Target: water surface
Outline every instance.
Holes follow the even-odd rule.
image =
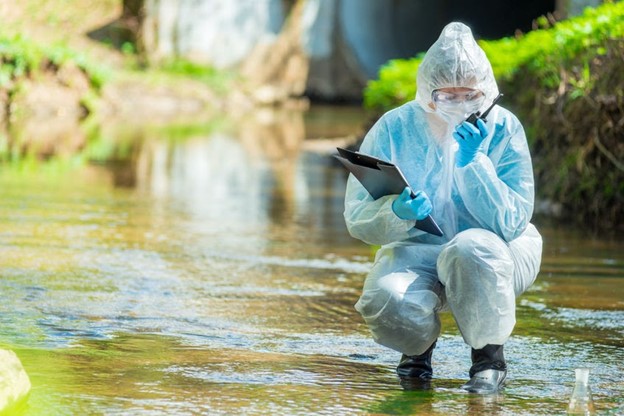
[[[112,130],[88,145],[83,157],[36,163],[19,162],[0,166],[0,294],[0,347],[16,350],[34,384],[24,415],[122,414],[148,415],[195,414],[328,414],[451,414],[542,415],[563,414],[572,390],[575,367],[588,367],[596,406],[604,415],[624,413],[624,243],[618,237],[597,237],[572,227],[539,224],[545,243],[542,270],[535,285],[518,302],[518,325],[505,350],[510,366],[508,385],[502,394],[484,397],[465,393],[459,388],[467,378],[470,350],[463,342],[450,316],[444,316],[444,331],[434,355],[435,379],[428,391],[404,391],[393,372],[400,354],[374,344],[354,307],[375,249],[348,237],[341,214],[346,173],[321,151],[329,146],[318,140],[356,133],[366,116],[347,108],[318,108],[309,113],[261,114],[223,129],[193,128],[182,137],[167,130]],[[117,149],[104,158],[93,157],[104,149]]]

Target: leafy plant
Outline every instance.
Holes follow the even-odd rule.
[[[379,79],[370,81],[364,93],[364,103],[367,108],[375,108],[388,109],[398,104],[406,102],[414,98],[416,93],[416,79],[418,66],[420,65],[421,58],[407,60],[391,60],[380,69]]]

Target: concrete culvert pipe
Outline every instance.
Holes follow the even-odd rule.
[[[567,0],[528,0],[519,3],[508,0],[489,0],[473,1],[445,0],[434,2],[423,0],[307,0],[303,1],[263,0],[242,0],[234,2],[179,0],[164,1],[144,0],[145,15],[142,19],[142,38],[147,52],[154,58],[181,57],[224,69],[240,69],[257,86],[272,85],[282,97],[305,94],[314,99],[329,101],[345,101],[360,100],[367,81],[376,77],[380,66],[391,59],[412,57],[427,50],[445,25],[454,20],[462,21],[472,28],[476,37],[493,38],[512,35],[518,30],[530,31],[534,18],[553,12]]]

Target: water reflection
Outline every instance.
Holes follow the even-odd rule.
[[[302,146],[306,138],[303,116],[300,112],[274,112],[265,110],[239,120],[234,131],[192,136],[181,142],[162,140],[141,140],[142,146],[136,153],[135,174],[137,189],[160,200],[175,200],[193,217],[191,222],[209,224],[213,233],[216,227],[234,234],[247,232],[264,233],[270,236],[267,240],[291,243],[304,237],[300,226],[313,227],[324,232],[336,229],[343,231],[344,225],[340,217],[334,215],[336,209],[341,209],[345,174],[340,168],[330,169],[332,162],[323,155],[302,152]],[[344,240],[345,232],[335,233],[334,237]],[[318,203],[320,199],[330,200],[331,205]],[[251,251],[256,252],[261,248],[256,244]],[[114,165],[112,171],[118,171]]]
[[[466,394],[458,388],[468,378],[469,353],[449,315],[443,316],[444,330],[433,358],[435,377],[427,390],[404,391],[393,371],[400,355],[374,344],[353,308],[374,250],[348,237],[342,217],[345,172],[322,152],[336,144],[309,137],[331,138],[333,122],[343,134],[352,114],[338,110],[314,114],[258,112],[216,130],[210,125],[189,127],[181,137],[175,130],[103,126],[82,150],[85,163],[48,170],[52,160],[25,170],[0,166],[3,203],[0,207],[0,288],[5,300],[0,306],[0,344],[17,350],[33,382],[30,414],[95,414],[501,414],[562,414],[574,381],[573,368],[583,366],[592,368],[594,400],[601,411],[616,411],[622,393],[624,266],[622,241],[590,238],[567,229],[542,226],[546,246],[542,271],[535,286],[519,300],[518,325],[506,351],[510,362],[509,381],[503,395],[483,397]],[[366,117],[351,125],[355,133]]]

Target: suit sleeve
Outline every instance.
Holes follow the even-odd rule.
[[[346,191],[344,217],[348,231],[354,237],[370,244],[379,245],[384,245],[392,242],[404,240],[422,232],[414,228],[415,222],[411,220],[404,220],[395,215],[392,209],[392,204],[397,195],[388,195],[374,200],[366,190],[353,175],[349,175]],[[360,151],[382,159],[390,159],[383,149],[383,145],[391,140],[383,116],[367,134],[361,146]]]
[[[509,117],[506,122],[495,126],[493,141],[499,143],[503,150],[495,165],[492,160],[484,153],[479,153],[474,161],[462,168],[457,168],[454,174],[457,187],[467,209],[483,228],[494,232],[506,241],[512,241],[526,229],[533,213],[534,203],[534,180],[531,159],[525,134],[521,125],[515,117]]]

